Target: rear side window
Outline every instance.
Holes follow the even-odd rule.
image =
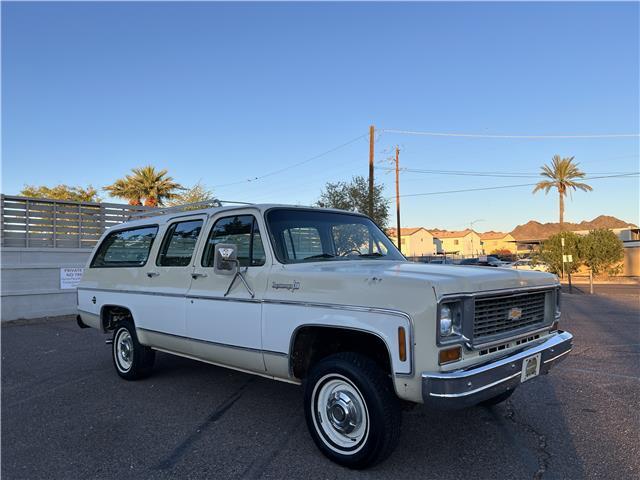
[[[214,262],[215,245],[220,243],[225,244],[235,244],[237,247],[237,257],[241,267],[256,266],[261,266],[265,264],[266,256],[258,225],[253,215],[239,215],[237,216],[227,217],[217,220],[212,229],[209,236],[202,260],[202,266],[207,267],[212,267]]]
[[[92,268],[108,267],[139,267],[145,265],[158,230],[158,226],[147,226],[116,231],[109,234],[103,241],[93,259],[91,265]]]
[[[193,252],[195,248],[198,237],[202,228],[203,220],[200,219],[174,223],[168,228],[165,234],[162,246],[158,255],[156,262],[157,266],[187,266],[190,264]]]

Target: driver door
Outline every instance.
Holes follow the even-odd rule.
[[[264,372],[265,368],[262,353],[261,325],[262,301],[266,289],[271,262],[265,251],[265,242],[262,238],[263,229],[253,211],[245,213],[221,214],[215,218],[206,231],[206,240],[202,243],[192,276],[193,280],[187,296],[187,336],[198,341],[193,343],[193,355],[205,360],[251,371]],[[214,260],[215,244],[236,244],[240,270],[254,295],[237,278],[226,296],[224,296],[235,276],[214,273]]]

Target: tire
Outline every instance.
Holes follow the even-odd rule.
[[[486,400],[478,404],[481,406],[488,407],[494,406],[503,402],[507,400],[514,393],[515,389],[511,389],[504,392],[500,394]]]
[[[353,353],[339,353],[327,357],[313,366],[305,382],[304,401],[305,417],[310,434],[320,451],[331,460],[348,468],[363,469],[374,465],[386,459],[396,447],[400,437],[401,417],[400,402],[393,389],[390,379],[378,366],[374,361],[362,355]]]
[[[155,351],[140,344],[137,337],[134,325],[131,321],[126,320],[119,323],[114,332],[112,347],[112,357],[116,371],[121,378],[128,380],[135,380],[147,377],[151,374],[155,358]]]

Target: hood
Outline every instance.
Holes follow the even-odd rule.
[[[453,293],[472,293],[476,292],[539,286],[554,285],[558,283],[557,277],[552,274],[542,272],[518,270],[509,268],[493,267],[426,264],[410,262],[402,262],[379,260],[354,260],[350,261],[329,261],[287,265],[286,269],[293,273],[297,271],[303,276],[305,272],[315,276],[320,274],[333,273],[338,278],[376,278],[391,284],[396,283],[394,279],[403,284],[413,280],[432,286],[438,296]]]

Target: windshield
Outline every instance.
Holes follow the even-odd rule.
[[[287,209],[274,209],[267,212],[266,219],[277,258],[283,263],[296,263],[316,261],[333,261],[359,259],[388,260],[404,260],[404,258],[379,228],[368,218],[363,216],[317,210]]]

